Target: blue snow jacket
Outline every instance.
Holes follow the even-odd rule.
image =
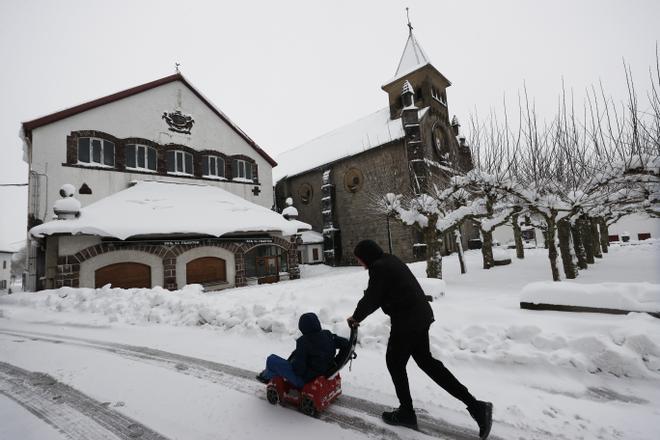
[[[324,375],[333,365],[335,354],[337,349],[348,348],[350,342],[345,338],[338,336],[327,330],[322,330],[320,322],[316,314],[311,312],[301,315],[298,326],[303,335],[296,340],[296,349],[291,355],[290,359],[294,372],[305,381],[305,383],[309,382],[319,375]]]

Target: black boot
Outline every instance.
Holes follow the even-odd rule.
[[[475,404],[467,408],[472,417],[477,423],[479,427],[479,435],[481,440],[486,440],[490,432],[492,424],[492,412],[493,406],[491,402],[477,401]]]
[[[265,384],[269,383],[269,379],[265,377],[264,372],[265,371],[261,371],[256,377],[256,379],[260,382]]]
[[[382,418],[387,424],[394,425],[398,425],[403,426],[414,429],[418,429],[418,427],[416,415],[413,409],[407,409],[402,407],[390,412],[385,412],[382,414]]]

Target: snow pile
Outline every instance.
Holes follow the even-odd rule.
[[[549,304],[588,307],[593,307],[644,312],[660,312],[660,285],[646,282],[634,283],[617,283],[581,284],[566,281],[561,283],[551,282],[534,282],[523,287],[520,299],[521,302],[527,302],[537,304]]]

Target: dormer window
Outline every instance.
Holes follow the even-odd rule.
[[[233,179],[240,180],[253,181],[255,177],[253,171],[253,164],[244,160],[238,159],[233,159]]]
[[[192,154],[183,151],[175,150],[171,150],[167,152],[167,167],[168,173],[177,174],[193,175],[193,159]]]
[[[78,138],[78,163],[85,165],[97,165],[114,167],[115,163],[115,144],[110,141],[98,138],[88,137]]]
[[[223,158],[218,156],[210,155],[205,155],[202,159],[202,173],[204,177],[208,177],[225,178],[225,162]]]
[[[138,144],[127,144],[125,147],[125,151],[126,167],[132,169],[141,170],[156,171],[157,157],[156,148]]]

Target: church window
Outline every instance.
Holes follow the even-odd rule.
[[[137,144],[127,144],[125,147],[125,151],[126,167],[132,169],[156,171],[157,154],[155,148]]]
[[[218,156],[211,155],[203,156],[202,163],[202,172],[203,176],[210,177],[225,177],[225,163],[223,158]]]
[[[169,173],[186,174],[193,175],[193,161],[192,154],[186,152],[175,150],[171,150],[167,152],[167,169]]]
[[[249,180],[253,180],[253,164],[244,160],[238,159],[233,159],[233,178],[245,179]]]
[[[78,163],[81,164],[98,165],[111,166],[115,166],[115,146],[113,142],[98,138],[86,137],[78,138]]]

